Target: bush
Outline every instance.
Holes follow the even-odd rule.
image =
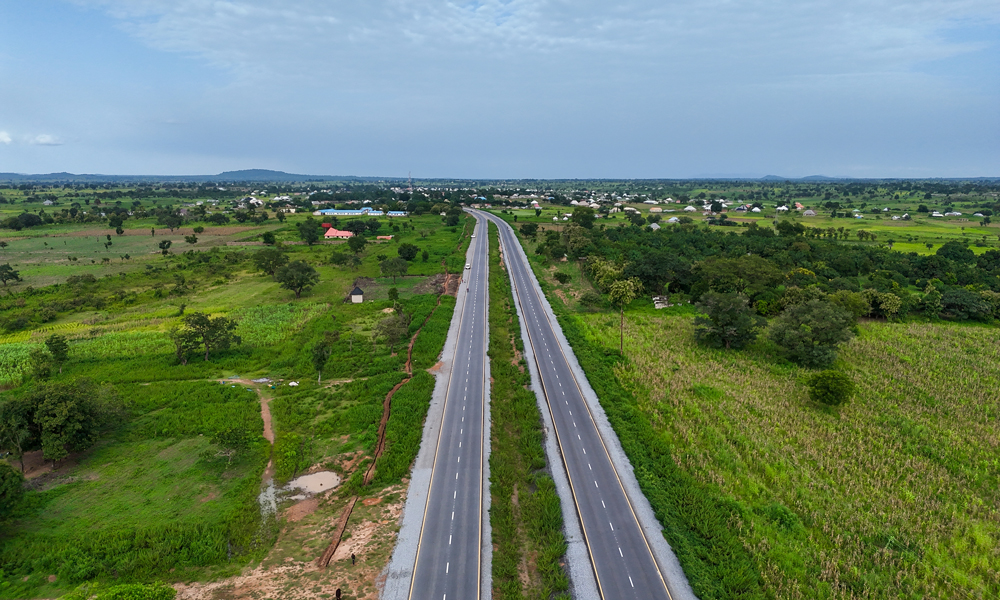
[[[855,384],[846,374],[835,370],[824,370],[811,376],[808,381],[808,387],[810,399],[823,404],[834,406],[840,405],[849,400],[855,391]]]
[[[19,502],[23,496],[24,492],[23,486],[24,478],[22,474],[7,463],[0,461],[0,518],[2,518],[14,508]]]
[[[571,276],[569,274],[562,272],[555,272],[554,277],[559,283],[564,284],[568,283],[571,279]]]

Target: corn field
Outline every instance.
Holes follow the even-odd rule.
[[[1000,353],[994,328],[925,324],[864,324],[858,337],[843,348],[839,365],[859,386],[853,401],[836,411],[811,404],[804,384],[808,370],[779,363],[765,341],[745,352],[706,349],[695,344],[690,317],[630,316],[624,337],[628,360],[616,368],[617,379],[637,398],[641,411],[671,446],[674,462],[697,480],[739,503],[739,538],[758,566],[766,593],[777,598],[914,598],[933,597],[1000,598]],[[617,321],[604,315],[580,315],[595,343],[609,349],[618,346]]]

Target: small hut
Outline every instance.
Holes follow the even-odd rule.
[[[360,288],[356,286],[350,293],[351,303],[362,303],[364,299],[363,296],[363,292]]]

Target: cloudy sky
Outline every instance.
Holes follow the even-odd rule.
[[[151,174],[208,174],[242,168],[271,168],[297,173],[370,176],[551,178],[812,175],[868,177],[1000,176],[1000,3],[995,0],[551,0],[362,0],[33,0],[0,4],[0,172]]]

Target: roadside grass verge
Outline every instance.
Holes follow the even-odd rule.
[[[561,507],[554,483],[546,471],[547,465],[543,446],[542,423],[535,396],[529,389],[530,376],[521,354],[523,347],[509,279],[501,264],[496,226],[490,224],[489,322],[490,326],[489,354],[492,384],[490,397],[491,423],[490,487],[491,493],[490,517],[495,548],[493,556],[493,585],[497,598],[567,598],[568,579],[560,564],[566,552]]]

